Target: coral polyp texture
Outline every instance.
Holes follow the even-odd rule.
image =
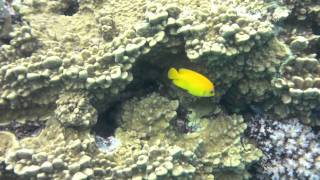
[[[123,0],[32,0],[18,1],[6,0],[0,2],[0,131],[0,179],[90,179],[249,179],[256,176],[252,170],[259,163],[270,165],[263,170],[275,179],[288,178],[320,178],[317,170],[319,158],[317,136],[310,127],[319,127],[320,69],[319,61],[320,37],[320,2],[315,0],[256,0],[252,1],[236,0],[139,0],[135,1]],[[208,98],[195,97],[173,86],[166,74],[171,67],[191,69],[204,75],[215,84],[215,96]],[[271,118],[264,122],[271,126],[261,138],[263,124],[258,126],[252,142],[247,139],[247,126],[253,127],[263,120],[245,121],[253,114],[266,115]],[[292,159],[286,148],[298,154]],[[277,169],[280,162],[288,162],[287,166]],[[283,134],[288,129],[297,131],[290,134]],[[287,124],[282,124],[282,119],[290,119]]]

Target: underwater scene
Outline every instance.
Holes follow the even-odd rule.
[[[298,180],[320,180],[320,0],[0,0],[0,180]]]

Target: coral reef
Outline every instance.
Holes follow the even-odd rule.
[[[276,99],[274,92],[274,88],[272,85],[272,81],[277,73],[281,63],[290,57],[289,54],[289,49],[282,43],[277,39],[273,39],[266,44],[260,51],[254,52],[245,57],[241,57],[240,61],[242,61],[243,65],[243,78],[239,79],[237,83],[234,84],[232,88],[229,89],[227,96],[225,96],[225,100],[228,104],[228,108],[235,112],[242,111],[252,104],[258,104],[266,110],[268,109],[269,99]]]
[[[123,114],[121,120],[121,128],[125,131],[131,130],[137,132],[137,136],[140,137],[139,133],[143,133],[143,136],[150,137],[158,137],[160,131],[165,131],[170,128],[170,121],[177,117],[177,111],[179,104],[178,100],[172,101],[164,97],[162,97],[157,94],[152,94],[147,97],[139,101],[135,97],[129,102],[125,103],[123,107]],[[142,129],[146,129],[146,127],[149,127],[147,132]]]
[[[296,117],[300,114],[304,114],[304,117],[309,117],[312,111],[319,111],[318,101],[320,96],[319,85],[320,79],[319,75],[320,71],[320,65],[318,60],[313,56],[308,57],[298,57],[290,59],[286,63],[282,64],[280,71],[280,78],[275,78],[273,82],[278,91],[282,92],[278,92],[281,96],[281,100],[285,105],[284,110],[278,111],[278,115],[285,117],[287,116],[287,113],[295,113]],[[307,118],[304,122],[309,123]],[[285,109],[289,109],[292,111],[285,111]],[[313,123],[319,123],[318,121]]]
[[[234,0],[169,0],[139,0],[135,1],[99,0],[27,0],[13,6],[12,1],[0,2],[0,131],[0,136],[6,139],[0,149],[0,163],[5,165],[3,171],[23,179],[203,179],[250,179],[248,168],[263,156],[262,151],[273,158],[266,162],[274,168],[264,169],[276,179],[282,177],[306,178],[319,176],[314,168],[318,166],[318,148],[317,135],[300,122],[314,126],[319,126],[319,51],[320,45],[319,16],[319,2],[314,0],[256,0],[252,1]],[[206,99],[194,97],[170,85],[166,75],[170,67],[192,69],[203,74],[215,83],[216,91],[214,97]],[[261,138],[263,125],[256,126],[254,137],[260,150],[253,144],[241,140],[247,125],[242,115],[253,112],[267,114],[278,119],[298,117],[299,121],[291,120],[286,124],[271,120],[265,122],[269,127]],[[111,120],[116,124],[115,133],[108,131],[109,138],[98,134],[99,125],[111,126]],[[277,168],[277,163],[288,161],[286,174]],[[286,148],[298,152],[293,163]],[[300,152],[311,152],[302,155],[297,151],[300,140],[305,141]],[[100,117],[111,107],[107,120]],[[300,132],[283,133],[294,128]],[[22,16],[16,21],[16,15]]]
[[[2,125],[0,127],[0,131],[10,131],[10,132],[15,134],[15,136],[19,139],[21,139],[25,137],[36,136],[45,126],[45,122],[43,121],[29,121],[21,123],[22,122],[11,121],[10,124]]]
[[[0,38],[6,38],[11,30],[12,26],[11,27],[12,21],[10,13],[9,8],[5,3],[6,2],[2,1],[0,3]]]
[[[25,23],[21,22],[20,15],[16,10],[15,5],[10,1],[1,1],[0,8],[0,43],[1,47],[0,56],[0,64],[3,65],[8,64],[15,60],[23,55],[28,56],[36,49],[38,45],[36,39],[32,34],[30,26]]]
[[[177,117],[178,102],[169,100],[156,94],[152,94],[140,100],[134,99],[126,104],[124,106],[122,117],[123,122],[115,135],[123,142],[127,141],[129,137],[129,142],[141,139],[148,141],[150,146],[155,142],[165,142],[171,145],[178,146],[182,150],[192,153],[189,158],[193,157],[193,162],[189,162],[194,169],[194,174],[189,176],[194,178],[198,177],[205,178],[204,174],[211,177],[210,173],[217,174],[227,174],[231,172],[241,175],[246,174],[246,166],[253,162],[258,160],[262,155],[260,151],[250,144],[245,144],[243,147],[240,141],[240,136],[247,127],[241,116],[229,116],[221,115],[215,118],[209,119],[204,118],[197,122],[199,127],[193,132],[185,134],[178,133],[173,126],[174,122]],[[145,111],[146,106],[151,110]]]
[[[272,179],[320,179],[320,174],[319,170],[320,166],[320,149],[319,136],[314,133],[310,127],[303,125],[296,119],[291,119],[286,122],[271,121],[263,118],[255,118],[250,125],[250,134],[252,138],[256,140],[259,146],[265,155],[263,162],[263,173]],[[259,177],[263,180],[263,175]]]
[[[38,47],[38,43],[36,37],[32,34],[31,27],[27,25],[23,25],[18,28],[15,28],[13,32],[10,32],[9,36],[10,40],[10,42],[11,43],[2,45],[0,56],[0,62],[3,66],[7,65],[16,59],[20,57],[26,56],[30,56],[37,48]]]
[[[178,101],[171,100],[154,93],[139,99],[131,99],[122,106],[123,110],[117,120],[122,123],[115,133],[115,137],[118,142],[110,151],[100,150],[102,137],[95,138],[86,130],[79,131],[72,128],[63,126],[59,121],[52,119],[47,122],[47,126],[38,136],[21,139],[18,145],[7,143],[2,152],[6,166],[6,171],[12,171],[21,178],[54,179],[84,179],[88,178],[95,179],[126,179],[131,178],[144,179],[157,179],[161,178],[172,179],[192,179],[196,178],[205,179],[210,179],[222,177],[227,174],[237,179],[246,179],[250,177],[245,167],[258,160],[262,156],[261,151],[248,143],[241,144],[240,137],[246,127],[241,116],[222,116],[212,119],[202,119],[202,128],[193,133],[183,134],[175,131],[170,125],[177,116]],[[9,134],[11,139],[15,135]],[[145,112],[147,106],[149,111]]]
[[[36,137],[25,138],[19,141],[19,147],[12,148],[7,153],[5,157],[6,169],[8,171],[12,171],[21,178],[29,178],[33,177],[39,179],[44,179],[48,178],[55,179],[66,179],[70,176],[68,171],[78,171],[82,170],[87,173],[89,173],[88,176],[93,175],[92,169],[87,169],[91,163],[91,158],[86,154],[95,150],[94,138],[90,137],[88,133],[84,132],[80,133],[77,131],[70,129],[65,129],[60,126],[56,120],[53,124],[49,125]],[[69,169],[67,172],[62,170],[66,170]]]
[[[218,67],[211,65],[212,70],[221,67],[224,63],[228,64],[220,71],[212,71],[205,70],[205,63],[214,64],[214,59],[226,59],[247,53],[253,48],[262,45],[273,38],[272,24],[267,21],[261,22],[249,15],[226,9],[220,4],[216,11],[207,11],[203,14],[196,10],[181,10],[179,6],[163,3],[146,3],[145,20],[129,29],[123,29],[122,19],[123,11],[106,14],[102,14],[106,11],[102,9],[98,14],[88,10],[88,4],[84,2],[79,4],[79,11],[71,16],[61,16],[60,14],[70,1],[56,2],[62,9],[56,10],[54,2],[45,5],[49,8],[45,8],[40,4],[26,2],[22,4],[21,11],[26,21],[30,21],[33,33],[37,40],[41,42],[41,48],[32,53],[29,57],[23,57],[3,66],[0,73],[3,90],[1,92],[1,108],[7,111],[28,108],[36,111],[39,106],[45,110],[54,108],[60,93],[82,90],[88,92],[88,99],[92,100],[94,106],[100,110],[101,102],[107,104],[134,79],[130,69],[138,58],[161,45],[165,46],[173,52],[185,42],[185,51],[188,58],[194,61],[205,56],[209,58],[207,62],[202,64],[199,68],[207,72],[218,83],[222,82],[220,90],[223,95],[230,86],[242,76],[241,69],[233,62],[234,58],[225,62],[218,61]],[[106,43],[101,27],[121,35],[113,38],[111,42]],[[235,30],[229,33],[225,32],[232,26]],[[46,22],[46,31],[42,31],[44,22]],[[230,70],[239,73],[229,74]],[[213,19],[208,17],[215,17],[216,13],[220,15]],[[58,25],[64,28],[53,28]],[[222,51],[217,53],[218,46]],[[85,22],[79,25],[78,21]],[[110,98],[110,93],[115,95]],[[240,59],[237,63],[243,63]],[[44,101],[43,95],[47,97]],[[107,9],[111,7],[105,5]],[[247,36],[245,41],[243,36]]]
[[[65,93],[61,95],[60,96],[56,103],[57,104],[57,108],[55,110],[56,117],[63,125],[68,126],[89,127],[95,124],[97,120],[98,116],[96,110],[90,103],[87,98],[87,94],[85,93],[80,94],[82,93],[76,92],[78,93]]]
[[[118,93],[125,89],[126,85],[134,79],[131,70],[137,59],[144,59],[144,54],[154,59],[149,62],[157,65],[161,59],[154,57],[159,53],[163,53],[167,50],[172,53],[181,52],[180,48],[184,48],[186,56],[193,62],[197,62],[194,68],[205,73],[219,86],[215,102],[218,102],[220,97],[226,94],[228,90],[244,77],[250,77],[244,79],[242,85],[247,88],[253,88],[254,94],[256,87],[246,87],[264,78],[266,88],[272,75],[278,67],[280,62],[287,58],[278,52],[284,48],[273,48],[282,45],[274,39],[275,34],[271,23],[260,16],[252,13],[253,5],[247,10],[235,11],[227,7],[225,3],[210,4],[210,2],[203,2],[199,8],[196,4],[191,4],[185,9],[171,3],[159,2],[145,3],[145,12],[138,15],[140,11],[138,4],[134,4],[136,12],[129,15],[133,18],[123,20],[131,12],[117,11],[106,11],[114,9],[102,1],[89,3],[85,1],[79,3],[79,10],[71,16],[60,16],[66,7],[71,6],[69,1],[64,2],[56,1],[62,9],[56,11],[48,7],[53,5],[49,3],[46,9],[40,4],[26,2],[21,8],[21,12],[26,20],[32,22],[32,30],[37,38],[42,44],[41,48],[28,57],[24,57],[3,67],[1,72],[3,88],[1,103],[5,111],[28,108],[36,111],[39,106],[45,110],[53,111],[59,95],[69,91],[75,92],[79,90],[88,92],[88,98],[99,111],[116,98]],[[253,49],[258,49],[266,44],[270,44],[270,49],[265,50],[265,54],[273,53],[276,58],[261,59],[264,63],[258,67],[257,57],[263,57],[261,50],[254,55],[250,53]],[[261,97],[262,94],[267,94],[271,91],[269,87],[268,93],[260,92],[248,99],[249,104],[255,97],[261,101],[270,97],[269,95]],[[124,22],[129,21],[136,18],[141,18],[140,22],[130,28],[124,28]],[[46,23],[47,32],[41,30],[44,22],[48,21],[49,14],[51,23]],[[113,2],[114,6],[121,5],[126,6],[126,2],[118,3]],[[254,72],[262,74],[260,78],[252,78],[260,75],[252,76]],[[13,81],[17,82],[17,86],[6,86]],[[59,28],[54,28],[55,25],[63,27],[63,31]],[[90,9],[98,8],[98,11],[90,11]],[[21,81],[16,81],[17,77],[21,77]],[[43,102],[43,96],[49,97]],[[261,3],[253,2],[261,7]],[[103,8],[96,7],[99,3]],[[35,8],[42,10],[30,11]],[[200,12],[198,8],[206,9]],[[240,2],[232,5],[239,6]],[[35,93],[37,92],[51,92],[49,93]],[[85,22],[79,25],[78,21]],[[265,68],[268,72],[263,72]]]
[[[0,134],[1,141],[0,148],[0,162],[3,162],[6,154],[9,149],[14,148],[20,145],[15,136],[15,135],[10,132],[5,131],[1,131]]]
[[[319,22],[319,7],[320,3],[318,1],[312,0],[305,0],[301,1],[295,0],[289,0],[287,1],[283,0],[279,0],[280,5],[285,5],[287,10],[288,10],[292,17],[293,17],[297,20],[301,21],[310,20],[313,22],[317,23],[318,27],[320,25]]]

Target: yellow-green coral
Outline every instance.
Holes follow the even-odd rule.
[[[10,132],[4,131],[0,131],[0,136],[1,142],[0,147],[0,162],[3,162],[9,151],[9,150],[18,146],[19,146],[19,143],[15,135]]]
[[[320,68],[319,61],[315,57],[311,55],[312,56],[300,57],[293,57],[283,64],[280,70],[281,76],[273,80],[273,86],[277,89],[277,93],[281,96],[281,101],[282,111],[276,111],[279,116],[292,116],[294,115],[299,116],[303,119],[305,123],[317,124],[320,123],[316,120],[311,123],[312,117],[312,111],[319,111],[318,100],[320,96],[320,80],[319,76]]]
[[[145,139],[147,144],[152,145],[158,141],[165,142],[173,146],[178,146],[186,151],[192,152],[196,162],[195,168],[197,174],[201,177],[206,174],[207,177],[214,172],[218,172],[220,173],[225,169],[230,169],[238,173],[246,171],[246,165],[258,160],[262,155],[261,151],[250,144],[242,144],[240,139],[241,135],[246,128],[246,126],[241,116],[232,116],[220,115],[216,118],[204,119],[200,119],[199,124],[201,127],[198,131],[185,134],[180,134],[175,132],[174,128],[168,128],[169,123],[173,124],[176,116],[168,116],[160,113],[168,111],[174,112],[166,114],[175,114],[176,107],[169,105],[175,102],[173,101],[165,103],[166,99],[156,94],[152,94],[138,101],[136,99],[123,106],[126,107],[133,107],[133,109],[124,109],[122,117],[123,121],[121,127],[117,130],[116,137],[119,137],[122,142],[132,142],[138,139]],[[204,165],[208,171],[197,169]],[[144,107],[148,107],[152,109],[146,111]],[[163,126],[163,122],[167,124],[167,126]],[[164,107],[168,108],[167,110],[163,110]]]

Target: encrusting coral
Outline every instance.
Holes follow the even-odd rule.
[[[87,98],[87,94],[85,93],[82,94],[78,92],[76,93],[65,93],[60,96],[56,103],[57,104],[57,108],[55,110],[56,117],[60,122],[66,126],[89,127],[95,125],[98,117],[96,109],[91,105]]]
[[[87,130],[78,131],[72,128],[66,128],[56,120],[49,120],[47,126],[38,136],[21,139],[17,145],[6,146],[4,160],[7,171],[12,171],[21,178],[53,179],[70,178],[75,180],[88,178],[95,179],[126,179],[130,178],[139,179],[159,179],[163,178],[170,179],[192,179],[197,178],[212,179],[216,176],[221,178],[227,173],[238,179],[246,179],[250,177],[245,167],[258,160],[262,155],[260,150],[247,143],[242,144],[240,138],[246,126],[241,116],[222,116],[212,119],[204,119],[200,129],[192,133],[182,134],[174,130],[171,125],[177,116],[178,101],[171,100],[154,93],[141,98],[130,100],[124,104],[118,120],[121,124],[114,136],[120,142],[112,152],[100,151],[93,135]],[[127,116],[131,112],[132,119]],[[149,111],[145,112],[147,106]],[[129,106],[134,108],[130,110]]]
[[[299,116],[305,117],[304,121],[307,123],[311,123],[310,120],[306,117],[310,117],[312,111],[319,111],[318,100],[320,96],[320,79],[319,75],[320,71],[320,65],[318,60],[313,56],[308,57],[296,57],[289,60],[283,64],[280,70],[280,77],[274,79],[273,83],[281,97],[282,103],[286,106],[283,108],[287,108],[287,111],[279,111],[279,115],[284,117],[289,113]],[[313,122],[314,125],[320,122]],[[291,109],[291,111],[288,110]]]
[[[67,171],[78,171],[82,170],[88,174],[87,177],[93,174],[92,170],[88,170],[87,167],[90,167],[91,159],[87,154],[95,150],[94,138],[92,137],[86,132],[79,133],[72,129],[64,129],[56,122],[48,126],[39,135],[35,137],[26,138],[20,141],[19,147],[16,147],[9,150],[5,156],[6,170],[11,171],[11,170],[20,177],[25,178],[29,178],[33,177],[39,179],[51,178],[54,179],[68,178],[69,173],[62,170],[70,169]]]
[[[150,145],[154,142],[159,141],[178,146],[183,150],[193,152],[194,163],[190,163],[195,169],[195,173],[192,177],[207,177],[202,174],[210,175],[211,173],[216,174],[223,173],[224,170],[240,175],[246,174],[246,165],[258,160],[262,155],[260,151],[250,144],[246,144],[242,145],[240,141],[240,136],[247,127],[241,116],[228,116],[222,115],[213,119],[201,119],[198,123],[198,128],[194,132],[185,134],[180,134],[176,131],[173,124],[177,116],[178,101],[169,101],[169,100],[156,94],[152,94],[140,100],[134,99],[126,104],[124,106],[122,118],[123,122],[116,134],[116,135],[122,142],[129,141],[130,142],[136,139],[144,139]],[[145,107],[149,107],[149,111],[144,111]],[[147,129],[147,131],[141,131],[141,129]],[[219,137],[224,137],[223,139]]]
[[[0,153],[0,162],[3,162],[7,152],[10,148],[14,148],[18,146],[19,144],[19,143],[16,138],[15,135],[10,132],[5,131],[1,131],[0,133],[1,143],[0,148],[1,146]]]
[[[141,59],[144,55],[149,54],[162,53],[157,47],[164,46],[173,53],[177,53],[177,49],[184,47],[186,55],[191,61],[198,62],[200,72],[205,72],[219,87],[216,94],[217,99],[223,95],[243,77],[250,77],[243,80],[242,87],[249,86],[259,81],[266,76],[270,76],[276,71],[280,62],[285,59],[285,55],[279,55],[278,51],[284,48],[274,51],[273,46],[262,54],[272,53],[276,58],[261,59],[261,63],[255,62],[263,50],[258,51],[255,55],[250,56],[251,50],[269,44],[276,47],[282,45],[274,39],[275,34],[272,23],[266,20],[261,21],[263,16],[256,15],[251,12],[253,7],[246,12],[229,9],[221,2],[214,4],[205,1],[201,6],[210,5],[202,12],[198,11],[197,5],[190,4],[190,8],[183,9],[176,5],[163,2],[145,3],[145,17],[137,14],[131,18],[137,18],[141,16],[141,22],[128,29],[124,29],[122,20],[126,13],[118,11],[108,13],[102,8],[89,6],[89,2],[84,1],[79,4],[79,11],[71,16],[55,15],[55,11],[45,10],[46,14],[41,11],[30,12],[26,11],[38,6],[34,3],[22,5],[21,10],[26,20],[33,22],[32,30],[38,40],[42,43],[42,47],[29,57],[25,57],[2,67],[1,73],[3,88],[1,103],[4,110],[29,108],[31,110],[38,106],[46,110],[54,108],[57,99],[61,93],[80,90],[88,92],[88,98],[98,110],[103,109],[100,102],[109,103],[134,79],[131,70],[137,59]],[[47,23],[47,31],[41,31],[41,26],[46,20],[49,13],[52,23]],[[261,101],[268,98],[268,95],[260,97],[262,92],[258,92],[258,94],[251,97],[248,102],[257,97]],[[106,38],[101,28],[114,33],[111,37]],[[96,4],[105,5],[106,9],[112,10],[110,6],[101,1]],[[58,28],[53,28],[54,25],[63,26],[64,33]],[[97,14],[89,10],[91,8],[99,8]],[[6,86],[16,80],[17,85]],[[253,78],[255,74],[264,74],[257,78]],[[76,26],[80,20],[84,22],[80,26]],[[265,88],[271,82],[265,80]],[[253,91],[262,89],[253,87]],[[43,96],[49,97],[43,102]],[[160,59],[154,62],[149,61],[157,64]],[[40,91],[49,93],[35,93]],[[22,107],[20,100],[24,102]],[[90,27],[89,32],[86,27]],[[72,34],[67,32],[76,32]],[[100,23],[92,23],[96,21]]]
[[[160,132],[170,128],[170,121],[177,117],[177,111],[179,104],[178,100],[172,101],[164,97],[162,97],[157,94],[152,94],[147,97],[139,101],[135,98],[126,103],[123,107],[123,112],[120,124],[125,133],[127,130],[136,131],[138,138],[140,133],[147,137],[158,137]],[[146,130],[145,132],[146,127],[150,127]]]

